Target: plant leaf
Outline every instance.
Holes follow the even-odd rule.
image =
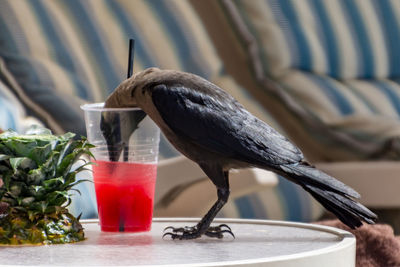
[[[69,184],[68,186],[64,187],[64,190],[69,190],[73,187],[83,182],[93,182],[93,181],[86,179],[82,179],[80,180],[79,180],[74,183]]]
[[[47,179],[49,180],[44,180],[42,183],[46,191],[52,191],[52,190],[57,188],[62,184],[64,184],[64,178],[62,177],[55,177],[57,178]]]
[[[42,147],[36,146],[38,147],[34,148],[28,156],[35,161],[38,166],[43,164],[47,159],[52,151],[52,145],[49,143]]]
[[[4,145],[12,151],[16,156],[21,157],[26,157],[30,154],[32,150],[36,148],[38,144],[35,140],[24,140],[17,137],[16,137],[12,139],[8,139],[3,141]]]

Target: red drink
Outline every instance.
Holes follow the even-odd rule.
[[[96,161],[97,165],[93,165],[94,179],[101,230],[114,232],[121,231],[132,232],[149,231],[151,227],[152,216],[153,212],[153,204],[156,176],[156,164],[152,164],[125,162]]]

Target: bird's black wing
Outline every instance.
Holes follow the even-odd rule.
[[[255,165],[268,166],[295,163],[303,159],[302,153],[283,136],[268,125],[251,114],[239,103],[232,97],[217,87],[209,92],[205,90],[194,90],[178,84],[169,85],[160,84],[152,86],[152,99],[163,120],[174,132],[213,152]]]

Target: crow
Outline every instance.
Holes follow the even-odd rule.
[[[139,107],[156,123],[173,146],[184,155],[198,164],[216,187],[218,199],[208,212],[195,226],[179,228],[167,227],[172,231],[165,233],[175,239],[194,239],[206,235],[211,237],[222,238],[224,233],[233,234],[228,225],[210,226],[214,218],[227,201],[230,193],[229,184],[229,170],[250,167],[256,167],[272,171],[299,185],[308,192],[328,210],[334,214],[345,224],[354,229],[361,226],[363,221],[369,224],[373,224],[377,218],[375,214],[354,199],[361,197],[358,193],[348,186],[307,163],[301,151],[285,137],[270,126],[253,115],[229,94],[214,84],[194,74],[172,70],[161,70],[157,68],[148,68],[123,81],[109,96],[105,101],[104,108],[113,108]],[[101,123],[104,129],[108,129],[115,119],[111,114],[104,113]],[[103,131],[106,140],[112,141],[112,132]]]

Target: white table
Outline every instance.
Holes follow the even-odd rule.
[[[221,240],[204,237],[196,240],[185,241],[162,239],[163,228],[171,225],[176,226],[193,225],[198,219],[155,219],[151,231],[144,233],[110,233],[100,232],[97,221],[82,221],[85,229],[87,240],[75,244],[40,246],[10,247],[0,247],[0,266],[139,266],[143,265],[160,266],[283,266],[342,266],[355,266],[355,237],[348,232],[338,229],[324,226],[276,221],[252,220],[216,220],[217,223],[228,223],[237,238],[227,236]]]

